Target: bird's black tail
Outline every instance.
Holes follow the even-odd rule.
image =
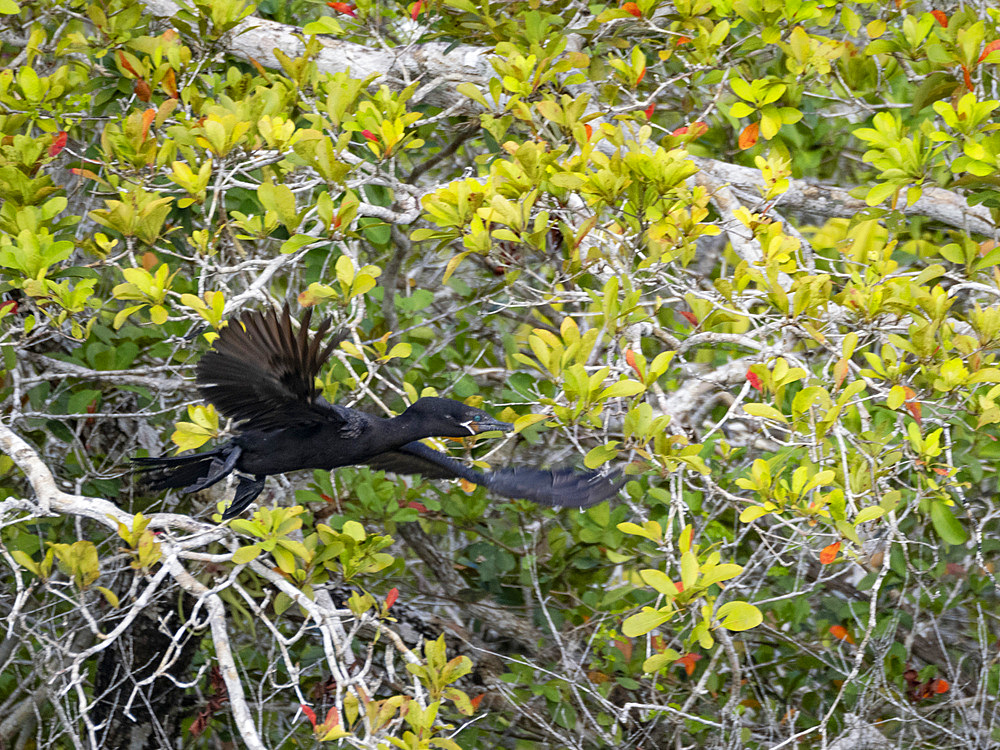
[[[164,457],[156,458],[148,457],[132,459],[133,471],[140,486],[151,491],[157,491],[174,488],[187,492],[192,492],[207,488],[219,481],[232,472],[240,453],[240,447],[230,444],[225,444],[207,452],[186,456]]]

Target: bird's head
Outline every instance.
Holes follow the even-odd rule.
[[[422,424],[427,426],[429,434],[438,437],[463,437],[497,430],[506,432],[513,430],[513,424],[499,421],[486,412],[451,399],[432,397],[425,397],[419,399],[406,410],[405,414],[410,417],[420,419]]]

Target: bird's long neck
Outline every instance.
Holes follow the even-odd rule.
[[[416,440],[433,436],[433,432],[428,430],[427,425],[418,416],[405,412],[398,416],[381,420],[381,432],[392,445],[397,447]]]

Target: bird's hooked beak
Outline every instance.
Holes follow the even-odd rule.
[[[508,432],[514,430],[514,425],[511,423],[502,422],[491,417],[487,417],[477,422],[472,420],[462,423],[462,426],[469,430],[472,435],[483,433],[483,432],[496,431]]]

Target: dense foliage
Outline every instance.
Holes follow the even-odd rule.
[[[294,747],[325,743],[362,748],[597,747],[996,747],[1000,745],[997,468],[1000,451],[1000,244],[1000,11],[991,3],[686,0],[599,4],[423,0],[411,4],[137,0],[0,0],[0,399],[0,612],[0,743],[5,747]],[[436,442],[457,457],[486,464],[580,465],[623,468],[631,478],[619,501],[580,512],[498,500],[475,488],[353,469],[272,478],[252,517],[216,524],[233,487],[146,497],[128,481],[128,457],[202,448],[231,428],[192,388],[193,365],[223,324],[242,311],[291,299],[349,330],[322,382],[326,398],[388,416],[428,393],[465,400],[517,425],[512,438]]]

